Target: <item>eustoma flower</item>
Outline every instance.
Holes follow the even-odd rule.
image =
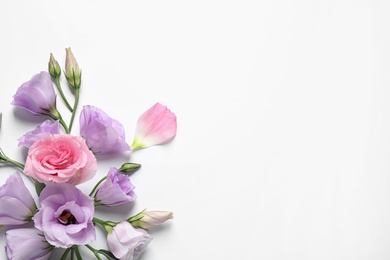
[[[177,125],[176,119],[176,115],[170,111],[167,107],[159,103],[157,103],[141,115],[137,122],[135,137],[131,146],[132,149],[138,149],[168,142],[176,135]]]
[[[73,185],[65,183],[61,184],[55,183],[49,183],[42,191],[39,199],[41,207],[34,217],[35,227],[42,231],[47,241],[52,245],[56,247],[68,248],[74,245],[82,245],[90,243],[95,240],[96,235],[94,226],[92,220],[94,213],[94,206],[92,198],[84,194]]]
[[[105,154],[123,152],[131,150],[129,146],[125,141],[125,133],[124,128],[120,122],[108,116],[105,112],[98,108],[88,105],[83,108],[80,115],[80,132],[81,136],[85,139],[88,146],[94,153],[99,154]]]
[[[110,230],[108,230],[107,241],[108,246],[110,250],[115,256],[121,260],[136,260],[143,252],[152,239],[152,237],[145,231],[141,229],[134,228],[131,224],[126,221],[122,221]]]
[[[6,251],[8,259],[13,260],[45,260],[49,258],[52,251],[54,247],[49,244],[44,238],[42,232],[37,229],[33,228],[19,228],[17,229],[11,229],[6,232]]]
[[[19,87],[15,95],[14,95],[12,104],[26,109],[35,114],[42,115],[47,115],[51,116],[55,113],[56,109],[56,97],[53,85],[51,79],[50,75],[46,72],[42,72],[32,77],[30,81],[26,82]]]
[[[139,227],[148,230],[155,227],[160,225],[164,222],[168,220],[173,218],[173,213],[169,211],[147,211],[145,210],[127,220],[135,227]]]
[[[69,84],[72,88],[76,89],[80,88],[81,80],[81,71],[77,62],[71,50],[71,48],[66,48],[66,55],[65,74],[66,78]]]
[[[59,125],[59,121],[52,122],[51,120],[47,120],[42,123],[42,124],[38,126],[32,131],[28,132],[24,135],[18,139],[20,145],[30,148],[33,143],[43,137],[49,136],[52,134],[59,134],[60,132]]]
[[[0,188],[0,225],[20,225],[29,222],[36,211],[36,206],[34,200],[19,174],[18,173],[14,173],[7,179],[5,184]]]
[[[95,197],[96,202],[101,205],[110,206],[118,205],[129,202],[133,201],[137,198],[133,190],[135,187],[131,182],[128,176],[120,172],[115,168],[111,168],[109,172],[105,181],[98,188]]]
[[[33,144],[29,150],[24,170],[25,174],[34,178],[40,182],[53,182],[62,183],[66,182],[76,185],[84,182],[92,178],[95,174],[97,170],[97,164],[96,159],[85,143],[84,139],[78,136],[54,134],[40,139]]]

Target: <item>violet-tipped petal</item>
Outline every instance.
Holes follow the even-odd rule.
[[[107,243],[110,250],[118,259],[123,260],[137,260],[144,251],[149,243],[151,242],[152,238],[147,232],[141,229],[137,229],[133,227],[129,222],[123,221],[118,224],[108,233],[107,238]]]
[[[45,239],[42,232],[35,228],[19,228],[13,229],[7,231],[5,236],[6,244],[6,252],[8,259],[13,260],[45,260],[49,258],[52,251],[55,248],[49,244]]]
[[[32,146],[34,142],[44,137],[49,136],[52,134],[59,134],[60,132],[60,126],[59,121],[52,122],[51,120],[47,120],[42,123],[42,124],[38,126],[33,130],[28,132],[17,140],[19,141],[19,146],[24,146],[28,148]]]
[[[69,85],[74,89],[76,89],[80,88],[81,82],[81,71],[77,62],[71,50],[71,48],[65,48],[66,52],[65,71],[65,76],[67,80]]]
[[[130,149],[129,145],[125,141],[125,132],[124,128],[120,122],[108,116],[105,112],[100,109],[93,106],[88,105],[83,107],[80,116],[80,135],[85,139],[88,146],[95,154],[108,154],[129,151]]]
[[[36,206],[33,198],[23,181],[19,174],[16,172],[7,179],[5,184],[0,187],[0,225],[20,225],[29,222],[36,211]]]
[[[128,176],[118,171],[116,168],[112,167],[108,173],[106,179],[98,188],[95,196],[95,200],[97,204],[108,206],[112,206],[130,202],[135,200],[136,196],[133,190],[134,190],[135,186],[131,182]]]
[[[144,229],[148,230],[155,227],[160,225],[166,221],[173,218],[173,213],[169,211],[147,211],[145,210],[127,220],[135,227],[143,228]]]
[[[35,114],[40,115],[47,115],[52,116],[53,112],[56,111],[56,97],[53,85],[49,74],[44,71],[34,76],[28,81],[22,84],[18,89],[16,93],[13,97],[13,105],[26,109]]]
[[[177,126],[176,115],[170,111],[167,107],[159,103],[157,103],[141,115],[137,122],[134,140],[131,146],[132,149],[138,149],[165,143],[171,140],[176,134]]]

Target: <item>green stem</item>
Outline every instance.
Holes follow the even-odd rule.
[[[53,109],[53,110],[49,112],[51,113],[49,115],[55,120],[59,120],[60,124],[64,127],[65,132],[68,134],[70,133],[70,128],[68,128],[67,124],[66,124],[61,115],[57,109]]]
[[[80,253],[78,246],[74,246],[74,250],[76,255],[76,258],[79,260],[83,260],[83,259]]]
[[[70,112],[73,112],[73,110],[69,103],[68,102],[62,90],[59,78],[58,76],[56,79],[55,77],[55,83],[63,100],[64,101],[66,106]]]
[[[89,196],[92,197],[92,196],[98,187],[107,177],[106,176],[104,177],[100,180],[99,180],[90,193]]]
[[[72,249],[73,248],[67,248],[64,252],[60,260],[65,260],[67,256]]]
[[[11,159],[5,155],[3,151],[0,148],[0,163],[2,159],[4,161],[6,161],[4,162],[10,163],[16,166],[22,170],[24,170],[24,164],[21,163]]]
[[[94,248],[87,244],[85,246],[90,250],[91,250],[97,259],[102,260],[102,259],[99,255],[99,254],[98,250],[94,249]]]
[[[73,110],[69,126],[69,132],[71,131],[75,115],[76,110],[78,105],[79,99],[79,92],[80,92],[79,88],[77,88],[73,91],[75,91],[75,99],[74,103]]]

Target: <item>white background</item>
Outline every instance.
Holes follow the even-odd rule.
[[[154,238],[141,260],[258,259],[390,259],[390,2],[385,0],[279,1],[200,0],[196,1],[1,1],[0,6],[0,110],[3,114],[0,145],[8,156],[23,162],[26,151],[17,146],[16,139],[46,119],[15,108],[10,103],[17,87],[45,68],[51,51],[63,67],[66,47],[71,47],[83,71],[80,106],[89,104],[99,107],[124,124],[128,142],[132,141],[137,117],[157,101],[169,107],[178,116],[178,134],[171,143],[113,157],[99,158],[99,173],[91,182],[79,186],[87,192],[113,165],[117,167],[127,160],[143,164],[142,169],[132,176],[138,198],[132,206],[119,209],[97,211],[102,218],[120,220],[145,208],[171,210],[176,214],[174,220],[151,232]],[[1,184],[15,170],[11,167],[0,167]],[[58,106],[68,121],[69,116],[58,98]],[[99,243],[104,246],[103,232],[99,231]],[[72,96],[64,81],[63,86],[71,101]],[[78,136],[78,121],[72,133]],[[1,234],[1,248],[5,242]]]

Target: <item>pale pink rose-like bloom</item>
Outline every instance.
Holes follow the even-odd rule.
[[[176,115],[172,112],[165,106],[159,103],[157,103],[141,115],[137,122],[136,130],[134,139],[131,148],[134,150],[151,146],[165,143],[171,140],[176,135],[177,125],[177,120]]]
[[[108,233],[107,237],[107,241],[108,247],[115,257],[121,260],[136,260],[144,251],[152,239],[152,237],[145,231],[141,229],[134,228],[131,224],[126,221],[123,221],[118,224]]]
[[[27,176],[31,176],[40,182],[45,182],[68,183],[75,185],[82,183],[91,179],[96,174],[97,168],[97,162],[95,157],[91,151],[88,148],[83,138],[78,136],[74,136],[67,134],[54,134],[49,136],[41,138],[30,147],[25,165],[24,172]]]

